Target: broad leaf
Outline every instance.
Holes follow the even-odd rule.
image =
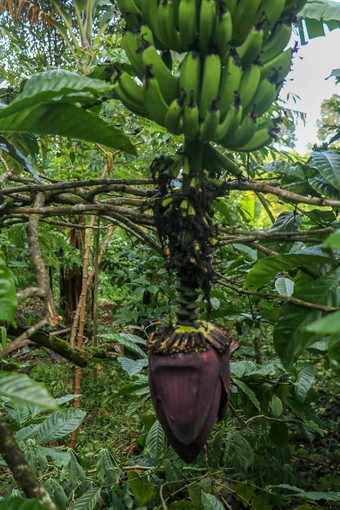
[[[53,70],[40,73],[35,75],[27,81],[22,92],[12,101],[6,110],[6,114],[10,115],[22,109],[40,104],[54,101],[63,102],[88,102],[98,97],[106,94],[115,87],[104,81],[94,79],[64,70]]]
[[[205,510],[224,510],[224,506],[220,500],[219,500],[214,496],[203,491],[202,492],[201,498],[204,509]]]
[[[291,280],[287,278],[278,278],[275,282],[275,287],[278,293],[285,296],[292,296],[292,295],[294,291],[294,282]]]
[[[311,154],[312,166],[316,168],[322,177],[328,181],[332,186],[338,190],[340,190],[340,154],[334,152],[328,151],[323,152],[312,152]]]
[[[273,416],[277,418],[281,416],[283,409],[282,401],[281,400],[278,396],[274,394],[272,398],[271,404]]]
[[[137,354],[143,358],[147,358],[147,356],[143,350],[137,344],[145,345],[145,340],[135,335],[128,333],[113,333],[109,334],[104,334],[100,337],[107,341],[112,341],[118,343],[122,345],[129,350]]]
[[[141,474],[136,471],[130,471],[128,475],[128,480],[130,488],[139,505],[144,505],[153,495],[155,491],[155,486],[149,480],[147,474]]]
[[[68,504],[68,498],[65,493],[64,489],[62,487],[55,479],[51,478],[50,478],[44,482],[44,485],[46,489],[49,493],[53,501],[56,505],[58,509],[59,510],[64,510],[67,508]]]
[[[96,488],[88,490],[85,494],[83,494],[72,506],[71,504],[70,510],[92,510],[94,509],[96,505],[101,492],[101,488]]]
[[[14,315],[17,307],[17,303],[14,283],[13,282],[12,275],[10,271],[7,267],[4,261],[0,258],[0,321],[9,321],[13,323],[14,319]]]
[[[245,288],[254,287],[256,290],[272,279],[279,273],[301,266],[306,266],[310,268],[320,265],[320,264],[330,262],[330,258],[328,254],[324,252],[316,246],[315,248],[307,248],[298,252],[285,254],[281,254],[271,257],[260,259],[252,268],[245,279],[244,286]]]
[[[41,503],[35,499],[23,499],[19,497],[12,497],[0,502],[0,510],[49,510],[49,508]]]
[[[32,164],[20,151],[16,146],[4,137],[5,136],[0,135],[0,150],[2,150],[8,154],[16,161],[30,172],[37,181],[40,182],[40,179],[38,175],[35,171]]]
[[[70,433],[74,430],[79,427],[86,414],[82,409],[67,409],[63,414],[56,412],[49,416],[39,427],[36,434],[36,439],[38,443],[44,443],[61,438]]]
[[[307,492],[295,494],[295,497],[314,500],[315,501],[322,500],[329,501],[340,502],[340,492],[325,492],[309,491],[311,492]]]
[[[305,348],[317,340],[317,335],[306,331],[306,327],[313,322],[322,317],[322,310],[312,309],[310,311],[306,308],[288,303],[281,308],[278,320],[274,328],[274,344],[276,351],[279,355],[283,364],[287,369],[291,369],[293,365]],[[339,293],[339,288],[340,268],[328,273],[317,280],[313,281],[293,295],[298,299],[304,300],[321,305],[338,307],[340,302]]]
[[[54,399],[49,395],[44,385],[33,380],[24,374],[18,374],[10,372],[0,371],[0,397],[3,397],[18,405],[24,405],[33,404],[45,409],[58,409],[58,406]]]
[[[306,331],[311,332],[323,334],[334,334],[340,331],[340,310],[327,315],[317,321],[313,322],[307,326]]]
[[[161,458],[165,451],[166,444],[165,439],[165,435],[162,427],[158,419],[152,426],[149,431],[146,440],[146,448],[152,458],[157,461]]]
[[[299,399],[303,401],[306,399],[307,394],[310,389],[314,379],[315,375],[315,366],[311,364],[304,367],[299,373],[297,379],[295,383],[295,392]]]
[[[51,103],[47,104],[39,104],[36,106],[23,108],[10,114],[8,110],[10,106],[0,111],[0,120],[1,130],[5,132],[31,132],[40,135],[57,135],[84,140],[90,142],[102,144],[114,148],[123,150],[132,154],[136,154],[136,150],[127,137],[122,131],[110,125],[97,116],[83,109],[67,103]]]
[[[120,363],[123,369],[131,376],[138,374],[144,368],[148,365],[148,361],[147,358],[140,359],[136,360],[133,360],[129,358],[123,357],[119,357],[118,360]]]
[[[330,0],[326,1],[308,1],[300,13],[299,27],[299,31],[302,44],[306,44],[305,28],[306,28],[309,39],[325,35],[324,26],[325,24],[329,30],[340,28],[340,7],[338,2]],[[303,19],[306,25],[303,25],[301,21]]]
[[[234,378],[233,381],[249,398],[258,411],[261,412],[261,408],[260,403],[257,398],[253,390],[243,382],[239,380]]]
[[[337,230],[337,231],[330,235],[324,242],[322,246],[325,248],[339,249],[340,251],[340,230]]]
[[[118,462],[114,458],[109,450],[103,448],[98,454],[96,463],[97,469],[97,475],[98,479],[102,481],[106,485],[114,485],[119,477],[123,473],[119,467]]]
[[[339,329],[337,333],[337,334],[332,335],[328,345],[328,350],[330,365],[331,367],[337,375],[340,375],[340,338]]]

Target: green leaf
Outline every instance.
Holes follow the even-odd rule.
[[[327,180],[332,186],[338,190],[340,190],[340,154],[330,151],[325,151],[323,152],[311,152],[311,158],[312,162],[311,166],[315,167],[323,178]]]
[[[278,293],[282,295],[290,297],[293,294],[294,290],[294,282],[291,280],[287,278],[278,278],[275,283],[275,287]]]
[[[273,507],[271,505],[266,494],[259,494],[253,498],[251,505],[252,510],[272,510]]]
[[[271,405],[273,416],[276,418],[280,417],[282,413],[283,409],[282,401],[281,400],[278,396],[274,394],[272,397]]]
[[[101,488],[94,488],[89,490],[84,494],[72,505],[71,504],[70,510],[92,510],[94,509],[96,505],[101,492]]]
[[[295,383],[295,392],[299,399],[303,401],[305,400],[313,382],[315,375],[315,365],[309,364],[302,369],[299,373],[297,379]]]
[[[67,508],[68,504],[68,498],[66,495],[64,490],[60,484],[55,479],[51,478],[50,478],[44,482],[44,485],[46,489],[49,493],[53,501],[56,505],[58,509],[59,510],[64,510]]]
[[[14,319],[14,315],[17,307],[17,303],[14,283],[13,282],[12,275],[10,271],[7,267],[4,261],[0,258],[0,321],[9,321],[13,323]]]
[[[0,371],[0,397],[3,397],[18,405],[24,405],[33,404],[45,409],[58,409],[58,406],[53,398],[48,393],[44,385],[33,380],[24,374],[18,374],[10,372]]]
[[[203,491],[202,492],[201,498],[204,509],[205,510],[224,510],[224,506],[220,500],[219,500],[214,496],[210,494],[208,494]]]
[[[62,102],[89,102],[96,97],[103,96],[112,90],[114,86],[107,82],[79,75],[75,73],[64,70],[53,70],[40,73],[35,75],[27,81],[22,92],[14,99],[6,109],[7,115],[11,115],[25,108],[35,106],[39,104],[55,101]]]
[[[328,345],[328,352],[330,364],[331,367],[337,375],[340,375],[340,336],[339,332],[336,334],[332,335]]]
[[[128,480],[130,488],[139,505],[144,505],[148,501],[149,501],[154,494],[155,490],[155,486],[150,482],[146,474],[141,474],[136,471],[130,471],[128,475]]]
[[[137,344],[145,345],[145,340],[135,335],[128,333],[113,333],[109,334],[104,334],[100,336],[106,341],[112,341],[118,343],[122,345],[132,352],[139,355],[143,358],[147,358],[146,354]]]
[[[51,103],[47,104],[42,104],[32,107],[23,108],[19,111],[9,114],[6,108],[0,111],[0,120],[1,130],[5,132],[31,132],[40,135],[56,135],[79,139],[94,143],[98,143],[113,148],[122,150],[135,155],[137,150],[131,143],[126,135],[120,130],[107,123],[98,116],[83,109],[67,103]]]
[[[36,434],[36,439],[38,443],[44,443],[61,438],[70,433],[74,430],[79,427],[85,416],[86,412],[80,409],[67,409],[63,414],[56,412],[46,418],[43,423],[40,424]]]
[[[322,500],[329,501],[340,502],[340,492],[318,492],[310,491],[312,492],[307,492],[295,494],[295,498],[296,497],[307,499],[311,499],[315,501]]]
[[[291,304],[287,304],[281,307],[277,323],[275,325],[273,334],[274,340],[274,346],[285,368],[290,369],[306,347],[312,344],[318,339],[316,334],[307,332],[306,327],[313,322],[322,317],[322,311],[318,310],[311,310]],[[317,304],[336,307],[339,306],[339,286],[340,268],[331,271],[317,280],[314,280],[294,294],[294,297]]]
[[[258,411],[261,412],[261,408],[260,403],[257,398],[253,390],[243,382],[239,380],[234,378],[233,381],[249,398]]]
[[[41,503],[35,499],[23,499],[19,497],[11,497],[3,501],[0,501],[0,510],[49,510],[49,508]]]
[[[12,157],[17,162],[28,170],[39,183],[40,179],[38,175],[35,171],[31,162],[21,153],[19,149],[15,147],[16,146],[4,137],[5,136],[0,135],[0,150],[4,151]]]
[[[149,431],[146,440],[146,448],[153,460],[157,461],[161,458],[165,451],[166,442],[165,441],[165,435],[162,427],[158,419],[152,426]]]
[[[329,314],[322,318],[310,324],[306,327],[306,331],[311,332],[322,334],[330,334],[337,333],[340,329],[340,310]]]
[[[110,485],[112,486],[117,483],[117,479],[122,473],[117,461],[115,460],[110,451],[106,449],[102,449],[98,454],[96,463],[97,469],[97,478],[101,481],[106,485]]]
[[[129,358],[123,357],[119,357],[118,360],[124,370],[131,376],[135,375],[142,371],[142,369],[146,367],[148,365],[148,361],[147,358],[140,359],[136,360],[133,360]]]
[[[327,238],[324,242],[322,246],[325,248],[339,249],[340,251],[340,230],[337,230],[329,236]]]
[[[167,507],[170,509],[177,509],[181,510],[186,508],[195,509],[194,505],[190,501],[184,500],[178,501],[180,500],[171,502],[169,506]]]
[[[261,259],[252,267],[245,280],[244,284],[244,288],[252,287],[258,289],[275,277],[278,273],[302,266],[306,266],[310,268],[316,267],[323,263],[331,262],[331,260],[328,254],[324,252],[318,247],[307,248],[298,252],[278,255]]]

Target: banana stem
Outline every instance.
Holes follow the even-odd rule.
[[[179,276],[180,281],[177,287],[179,294],[176,300],[178,307],[176,311],[177,323],[180,325],[189,326],[197,328],[199,327],[199,323],[197,321],[199,314],[199,308],[197,303],[198,295],[197,289],[198,285],[197,279],[195,274],[189,271],[186,271],[184,267]]]

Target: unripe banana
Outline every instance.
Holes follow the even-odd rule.
[[[214,0],[201,0],[200,16],[199,20],[199,42],[200,50],[201,54],[207,54],[210,49],[213,42],[216,19],[216,4]]]
[[[246,110],[248,106],[252,101],[257,89],[260,82],[261,76],[261,70],[260,66],[256,65],[251,65],[243,74],[241,79],[239,91],[240,98],[244,111]]]
[[[127,97],[125,93],[123,91],[119,83],[119,81],[117,81],[115,87],[113,91],[113,96],[121,101],[124,105],[127,108],[132,112],[142,116],[145,117],[149,118],[149,115],[144,105],[144,101],[142,105],[139,101],[137,102],[133,101],[130,97]]]
[[[203,122],[201,122],[199,132],[199,139],[203,142],[208,142],[209,140],[213,140],[218,126],[220,115],[220,111],[216,101],[217,100],[213,100],[211,105],[209,108],[205,118]]]
[[[176,98],[171,104],[165,118],[165,126],[168,131],[177,135],[183,132],[183,125],[182,116],[184,105],[184,98]]]
[[[164,62],[154,46],[150,45],[142,49],[142,59],[145,66],[152,66],[152,72],[156,78],[159,83],[162,94],[169,105],[175,98],[179,97],[179,79],[173,75]]]
[[[187,102],[189,102],[191,97],[192,90],[194,94],[193,98],[194,102],[198,102],[200,90],[201,70],[201,62],[199,54],[196,52],[188,52],[182,62],[180,66],[180,89],[185,93]]]
[[[176,28],[176,20],[177,14],[175,10],[175,6],[173,0],[160,0],[158,8],[159,38],[161,37],[162,42],[169,50],[173,50],[180,53],[185,51],[185,48],[181,44],[180,35]]]
[[[233,28],[231,12],[229,10],[221,13],[216,21],[215,32],[215,42],[217,49],[219,55],[222,60],[225,56],[229,49],[229,44],[232,38],[232,32]]]
[[[259,116],[265,113],[271,106],[274,101],[276,101],[279,91],[279,90],[276,84],[271,82],[269,79],[265,78],[265,79],[261,81],[255,94],[252,100],[250,105],[248,106],[248,110],[255,113]]]
[[[262,51],[260,55],[260,59],[263,65],[278,56],[285,48],[289,42],[292,32],[291,26],[284,23],[279,23],[271,34],[271,36],[268,40],[263,46]]]
[[[261,80],[266,78],[270,78],[272,82],[281,83],[289,72],[291,68],[292,63],[292,59],[293,49],[289,48],[280,54],[276,57],[265,64],[261,69]]]
[[[155,75],[151,73],[151,69],[147,67],[146,74],[144,80],[144,90],[143,97],[145,106],[147,111],[150,118],[155,121],[160,125],[165,126],[165,119],[168,112],[169,108],[162,94],[159,83]]]
[[[154,40],[152,31],[148,25],[144,24],[142,24],[136,32],[137,45],[140,47],[147,45],[147,44],[154,45]]]
[[[244,145],[243,146],[238,148],[238,151],[243,152],[250,152],[258,150],[262,148],[266,145],[269,145],[272,140],[273,140],[273,136],[268,128],[263,128],[256,131],[256,132],[249,141],[249,142]]]
[[[209,144],[207,144],[204,150],[203,157],[203,164],[210,162],[215,169],[216,173],[219,175],[221,172],[221,170],[226,170],[232,175],[236,177],[240,176],[242,172],[233,160],[220,152]]]
[[[118,74],[118,82],[123,92],[128,99],[137,104],[142,108],[144,104],[143,95],[143,86],[137,84],[137,83],[127,72],[123,71]]]
[[[197,136],[199,131],[199,109],[197,104],[194,100],[194,94],[192,91],[190,102],[184,107],[183,118],[183,132],[186,138],[190,141],[194,140]]]
[[[235,92],[239,90],[241,80],[242,76],[242,68],[239,62],[237,54],[232,51],[230,53],[225,67],[223,68],[221,81],[219,91],[219,101],[221,112],[221,118],[223,119],[224,114],[227,112],[231,104],[235,98]]]
[[[179,5],[178,12],[178,22],[181,41],[182,46],[184,47],[186,51],[192,49],[196,38],[198,33],[197,21],[198,15],[197,8],[197,4],[196,0],[181,0]]]
[[[145,71],[145,67],[143,63],[142,57],[140,53],[136,37],[131,31],[127,30],[124,34],[122,38],[122,46],[125,51],[128,58],[137,76],[142,79],[144,75]]]
[[[232,42],[235,46],[239,46],[243,44],[252,26],[256,25],[257,21],[257,12],[259,7],[261,3],[261,0],[239,0],[234,12],[233,19],[233,33]]]
[[[263,29],[258,29],[255,25],[250,31],[243,45],[239,46],[236,50],[240,58],[243,68],[246,68],[256,60],[259,55],[262,48],[263,36],[264,34]]]
[[[202,81],[202,86],[199,105],[199,111],[201,119],[205,119],[208,109],[212,103],[213,99],[217,99],[219,91],[220,84],[221,70],[221,60],[218,54],[210,54],[205,57]]]
[[[238,129],[235,133],[230,139],[225,146],[231,149],[236,150],[243,146],[249,142],[256,131],[256,118],[251,114],[247,114],[242,121],[242,122]]]
[[[134,0],[117,0],[118,6],[121,12],[129,27],[129,28],[133,29],[137,26],[138,22],[138,18],[141,14],[140,10],[135,3]]]
[[[234,102],[230,107],[227,112],[223,121],[218,125],[213,139],[219,143],[220,140],[225,141],[231,137],[235,133],[239,126],[241,122],[242,118],[242,106],[241,106]]]
[[[147,24],[151,29],[153,34],[155,44],[158,49],[166,50],[167,49],[162,42],[161,36],[159,28],[158,11],[158,0],[140,0],[142,3],[142,7],[141,9],[143,16]]]
[[[285,6],[286,0],[262,0],[261,4],[259,8],[259,13],[260,15],[258,20],[262,25],[265,31],[271,30],[276,24],[280,18]]]

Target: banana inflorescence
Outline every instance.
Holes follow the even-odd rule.
[[[122,74],[115,76],[116,94],[128,108],[140,115],[153,119],[176,135],[183,134],[190,140],[197,138],[203,142],[214,141],[231,150],[249,151],[268,143],[278,130],[270,125],[267,129],[257,118],[265,113],[276,99],[291,67],[293,50],[285,48],[291,36],[291,22],[306,0],[118,0],[118,4],[127,26],[122,43],[138,80]],[[168,61],[170,52],[186,53],[178,68],[174,71]]]

